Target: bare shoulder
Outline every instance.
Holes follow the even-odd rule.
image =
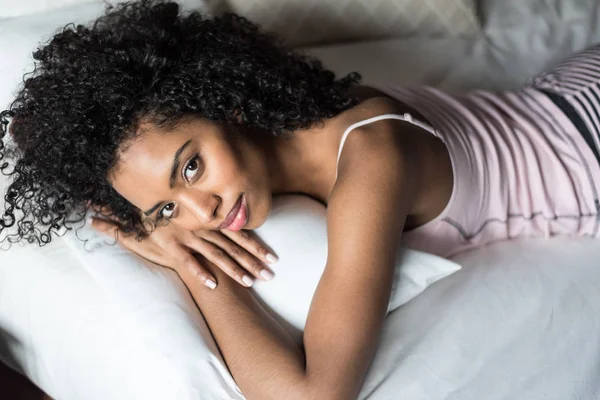
[[[422,133],[418,127],[406,121],[389,118],[373,121],[355,128],[348,132],[349,128],[355,123],[385,114],[401,114],[406,111],[401,104],[386,96],[373,96],[362,100],[359,104],[345,112],[337,122],[336,132],[338,146],[341,151],[337,165],[338,177],[342,178],[351,171],[355,174],[358,166],[381,177],[387,176],[387,179],[395,179],[407,174],[412,177],[411,181],[416,182],[420,181],[419,176],[422,170],[420,165],[423,160],[420,156],[423,150]],[[343,134],[348,133],[345,139]],[[366,175],[374,177],[371,173]]]
[[[408,104],[402,102],[375,88],[362,85],[355,85],[349,91],[358,99],[359,103],[367,102],[367,104],[372,104],[386,108],[391,112],[402,113],[410,113],[415,117],[425,122],[428,122],[426,118]]]
[[[400,157],[403,169],[418,176],[416,201],[407,220],[406,228],[410,229],[429,221],[443,210],[451,195],[453,184],[452,167],[447,148],[439,138],[408,122],[395,119],[385,119],[361,126],[351,133],[344,144],[344,152],[348,158],[364,155],[367,148],[381,155],[380,161],[386,157]],[[415,118],[428,122],[408,106],[390,97],[375,89],[367,87],[357,87],[361,97],[359,104],[340,115],[337,141],[341,141],[343,133],[353,123],[386,113],[397,114],[411,113]],[[341,156],[338,168],[342,169],[348,160]]]
[[[368,154],[378,154],[380,157],[373,157],[373,162],[377,163],[387,157],[402,158],[407,167],[412,167],[418,170],[420,159],[416,156],[421,148],[423,134],[418,127],[405,121],[396,119],[386,118],[356,127],[348,135],[344,143],[339,143],[339,147],[344,148],[339,161],[338,170],[343,170],[346,163],[353,158],[366,156]],[[339,121],[338,136],[338,143],[343,139],[343,135],[349,127],[358,122],[384,114],[400,114],[404,111],[401,105],[396,104],[392,99],[377,96],[368,98],[352,109],[347,111],[345,117]]]
[[[383,92],[375,88],[363,85],[355,85],[350,88],[350,92],[360,101],[363,101],[370,98],[375,97],[386,97],[387,95]]]
[[[324,121],[322,139],[322,143],[329,151],[331,161],[336,161],[338,152],[341,147],[341,142],[344,135],[353,125],[360,122],[379,115],[391,113],[403,113],[407,111],[404,105],[374,89],[362,86],[354,86],[351,91],[357,96],[358,104],[338,114],[334,117]],[[380,140],[375,137],[356,138],[363,135],[361,132],[367,131],[372,132],[376,126],[375,131],[379,132],[378,136],[385,136],[384,131],[388,131],[392,125],[397,125],[391,120],[386,119],[375,123],[367,124],[352,129],[352,134],[348,136],[348,139],[352,138],[351,142],[358,141]],[[344,153],[348,152],[344,149]]]
[[[415,114],[409,106],[390,97],[376,89],[364,86],[354,86],[353,91],[357,96],[359,103],[335,117],[331,125],[331,131],[335,132],[335,142],[340,143],[344,134],[350,126],[367,119],[385,114],[403,114],[409,112]],[[398,119],[388,118],[360,126],[354,129],[348,139],[352,137],[351,142],[360,142],[360,145],[367,146],[369,142],[380,143],[383,139],[397,146],[411,147],[415,140],[420,141],[421,133],[414,133],[420,129],[409,123]]]

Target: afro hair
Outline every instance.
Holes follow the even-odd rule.
[[[12,227],[16,230],[2,239],[13,243],[23,240],[42,245],[50,242],[53,234],[75,222],[81,222],[91,204],[101,208],[104,215],[119,221],[122,232],[135,232],[139,241],[151,231],[138,209],[121,196],[109,184],[108,175],[118,162],[119,149],[136,135],[141,122],[150,122],[159,127],[173,126],[190,114],[219,123],[245,128],[248,134],[259,131],[277,135],[307,128],[314,123],[334,116],[357,104],[349,89],[361,79],[356,72],[339,79],[317,59],[287,48],[276,36],[260,30],[255,24],[231,12],[218,17],[208,17],[197,11],[182,13],[177,3],[157,0],[142,0],[107,6],[104,14],[88,25],[68,24],[33,52],[34,71],[26,75],[9,109],[0,112],[0,140],[8,133],[14,141],[13,147],[0,142],[0,171],[11,178],[5,197],[4,211],[0,220],[0,233]]]

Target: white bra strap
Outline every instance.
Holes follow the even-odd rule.
[[[347,138],[349,133],[356,128],[370,123],[385,119],[395,119],[405,121],[413,124],[419,127],[428,131],[432,134],[437,136],[435,129],[431,126],[421,121],[415,119],[408,113],[402,115],[396,114],[385,114],[373,117],[353,124],[348,127],[344,133],[340,142],[337,158],[336,167],[337,172],[337,164],[339,164],[339,160],[341,155],[344,144]]]

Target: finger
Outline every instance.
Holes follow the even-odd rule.
[[[254,281],[244,269],[240,268],[239,264],[232,259],[225,250],[209,241],[199,238],[192,234],[193,237],[185,244],[196,251],[223,271],[233,279],[245,287],[250,287],[253,285]]]
[[[245,249],[250,253],[264,262],[272,264],[278,261],[278,258],[275,254],[254,232],[247,230],[241,230],[237,232],[228,231],[224,229],[221,233]]]
[[[143,244],[135,240],[131,234],[124,234],[115,223],[97,218],[92,218],[92,226],[101,232],[113,237],[127,248],[132,251],[138,254],[144,254],[146,259],[156,264],[174,269],[186,283],[193,282],[202,281],[204,285],[213,290],[217,286],[216,279],[204,268],[200,264],[196,258],[191,254],[189,250],[181,246],[170,246],[170,249],[165,253],[170,254],[178,265],[171,265],[161,260],[159,256],[151,252],[153,255],[149,257],[147,248],[143,251],[141,251]]]
[[[202,239],[211,242],[228,253],[230,257],[247,271],[257,278],[264,280],[269,280],[273,278],[274,274],[261,260],[249,252],[243,247],[236,243],[217,231],[212,231],[209,233],[204,235]]]
[[[176,246],[172,253],[179,263],[181,268],[174,268],[183,279],[187,286],[189,282],[185,276],[191,278],[190,282],[196,282],[199,280],[207,287],[211,289],[215,289],[217,285],[216,279],[209,273],[191,253],[190,250],[181,246]]]

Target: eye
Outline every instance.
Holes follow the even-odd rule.
[[[182,172],[184,179],[189,182],[195,178],[199,173],[201,165],[199,156],[196,154],[185,166]],[[156,221],[158,222],[163,219],[170,219],[173,215],[174,210],[175,206],[174,203],[168,203],[158,212]]]
[[[186,165],[184,168],[183,173],[184,179],[188,181],[189,182],[195,178],[198,174],[200,170],[200,160],[198,155],[195,155]]]
[[[171,218],[173,214],[174,208],[174,204],[172,203],[168,203],[159,211],[158,216],[158,221],[164,218],[167,219]]]

